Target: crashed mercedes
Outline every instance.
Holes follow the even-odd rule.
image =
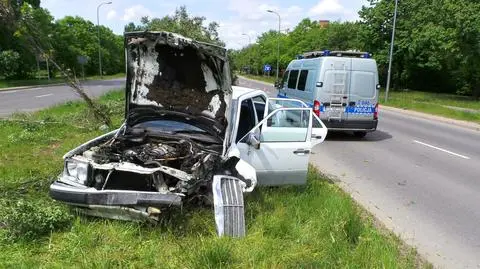
[[[120,128],[87,142],[64,155],[64,170],[50,188],[50,197],[74,206],[84,214],[117,219],[158,221],[163,208],[182,205],[187,199],[214,205],[214,213],[218,235],[241,236],[245,235],[243,193],[252,191],[258,182],[265,185],[305,184],[309,150],[325,138],[326,128],[304,103],[296,100],[276,100],[269,98],[263,91],[231,86],[230,70],[225,49],[217,46],[195,41],[169,32],[136,32],[125,34],[127,65],[125,120]]]

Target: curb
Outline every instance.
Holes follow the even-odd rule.
[[[43,87],[56,86],[60,86],[67,85],[64,83],[58,83],[54,84],[46,84],[40,85],[22,86],[14,87],[4,88],[0,88],[0,93],[3,92],[13,91],[18,90],[22,90],[36,88]]]
[[[476,131],[480,131],[480,124],[460,120],[452,119],[434,115],[424,113],[405,109],[396,108],[380,104],[380,109],[383,110],[400,113],[413,117],[420,118],[428,120],[433,120],[447,124],[453,125],[469,129]]]

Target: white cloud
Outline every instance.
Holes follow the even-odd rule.
[[[146,8],[142,5],[136,5],[125,9],[124,12],[124,16],[123,14],[122,20],[127,21],[136,21],[145,16],[147,16],[151,17],[152,15],[152,13]]]
[[[312,16],[319,15],[338,15],[342,14],[345,10],[345,8],[340,4],[339,0],[320,0],[315,6],[310,9],[308,13]]]
[[[112,20],[116,18],[117,12],[114,10],[110,10],[107,14],[107,20]]]

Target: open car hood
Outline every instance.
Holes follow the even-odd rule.
[[[140,113],[131,113],[135,111],[140,112],[146,108],[169,112],[178,112],[196,119],[200,119],[204,122],[212,122],[211,126],[220,137],[224,137],[228,122],[228,106],[231,100],[231,81],[227,53],[224,48],[214,45],[195,41],[173,33],[165,32],[132,32],[125,34],[125,44],[127,60],[126,101],[126,111],[127,125],[131,117]]]

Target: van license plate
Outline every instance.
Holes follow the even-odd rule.
[[[336,118],[340,118],[341,116],[342,110],[338,109],[333,109],[329,111],[329,117]]]

